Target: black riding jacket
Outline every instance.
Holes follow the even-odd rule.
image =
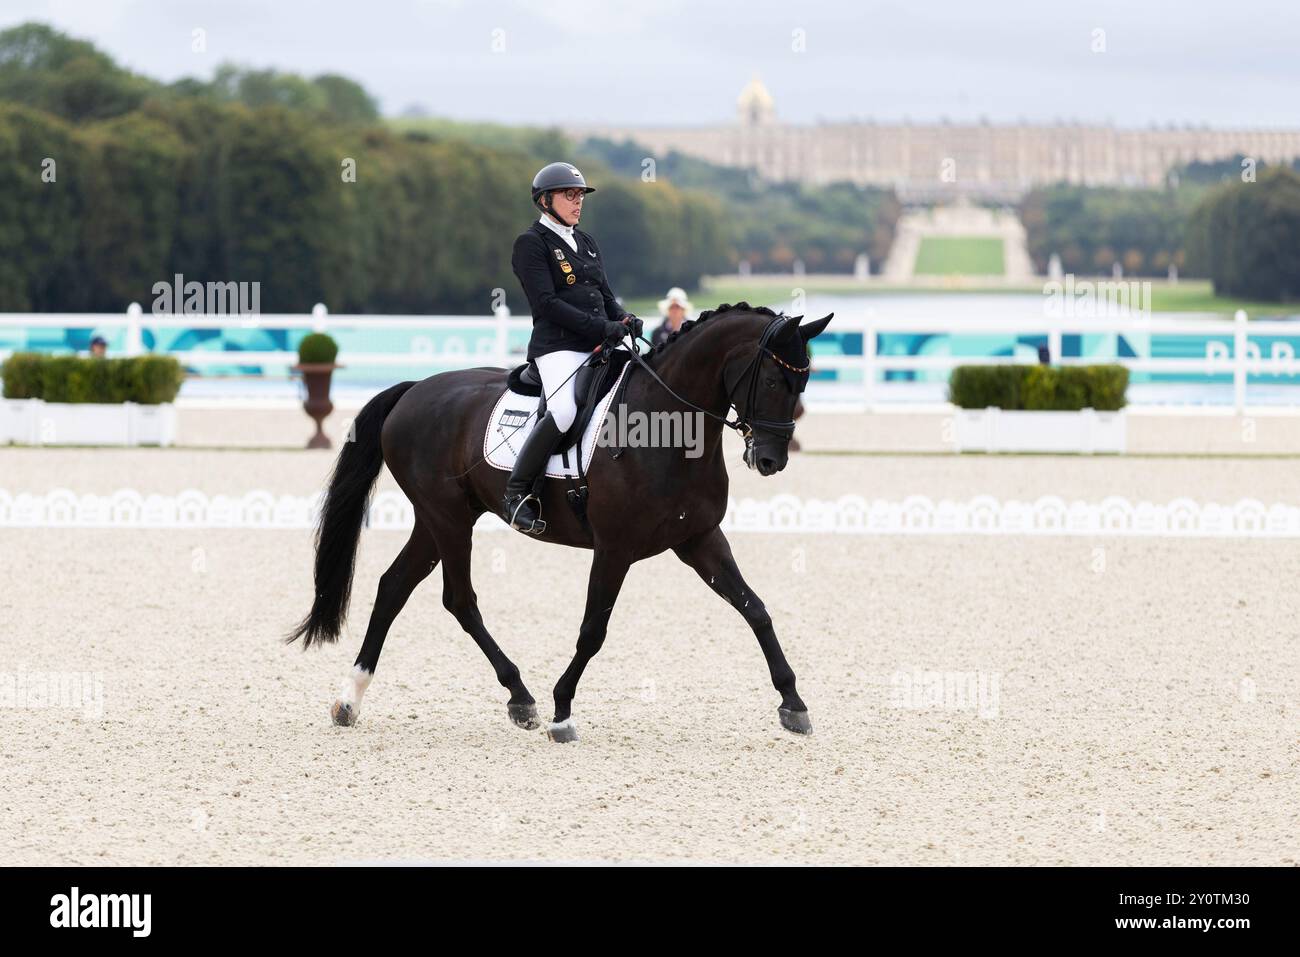
[[[538,221],[516,238],[512,256],[512,268],[528,299],[534,326],[527,353],[527,359],[558,350],[591,351],[605,339],[603,323],[607,320],[619,321],[629,314],[617,301],[606,279],[599,248],[589,234],[575,228],[574,235],[578,248],[576,252],[557,234]]]

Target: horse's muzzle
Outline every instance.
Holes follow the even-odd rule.
[[[758,471],[761,476],[770,476],[784,469],[788,461],[788,449],[747,445],[744,455],[744,461],[748,468]]]

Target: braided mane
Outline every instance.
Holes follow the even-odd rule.
[[[734,304],[722,303],[715,309],[702,311],[697,319],[684,321],[679,329],[669,334],[667,338],[652,349],[649,355],[657,356],[668,346],[697,326],[716,316],[728,313],[741,312],[746,312],[773,317],[784,315],[764,306],[751,306],[748,302],[742,301]]]

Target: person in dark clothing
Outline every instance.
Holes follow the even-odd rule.
[[[652,332],[651,342],[654,347],[667,340],[671,333],[679,331],[682,324],[689,316],[692,306],[684,290],[679,287],[672,287],[665,298],[659,301],[659,310],[665,320]]]
[[[547,403],[547,414],[537,423],[521,449],[508,480],[502,505],[502,516],[510,526],[530,534],[541,534],[546,524],[540,521],[540,505],[530,490],[562,434],[570,428],[578,414],[573,387],[576,371],[600,343],[642,333],[641,320],[621,307],[608,283],[599,247],[591,236],[577,228],[586,194],[596,191],[570,163],[551,163],[538,172],[532,183],[532,200],[543,216],[515,239],[511,266],[527,297],[534,323],[526,357],[537,365]]]

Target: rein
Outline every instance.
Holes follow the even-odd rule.
[[[752,445],[754,428],[790,438],[796,429],[794,420],[782,421],[758,419],[741,414],[738,405],[736,419],[732,420],[702,408],[686,399],[673,390],[640,355],[634,347],[632,351],[633,360],[678,401],[718,421],[740,434],[745,440],[747,447]],[[756,404],[758,384],[758,367],[764,354],[770,355],[779,365],[797,375],[809,373],[811,364],[798,368],[783,360],[772,351],[769,345],[778,328],[789,317],[777,316],[772,319],[765,328],[753,356],[732,387],[727,392],[729,406],[735,406],[734,393],[746,376],[752,372],[746,398],[746,411],[752,411]]]

